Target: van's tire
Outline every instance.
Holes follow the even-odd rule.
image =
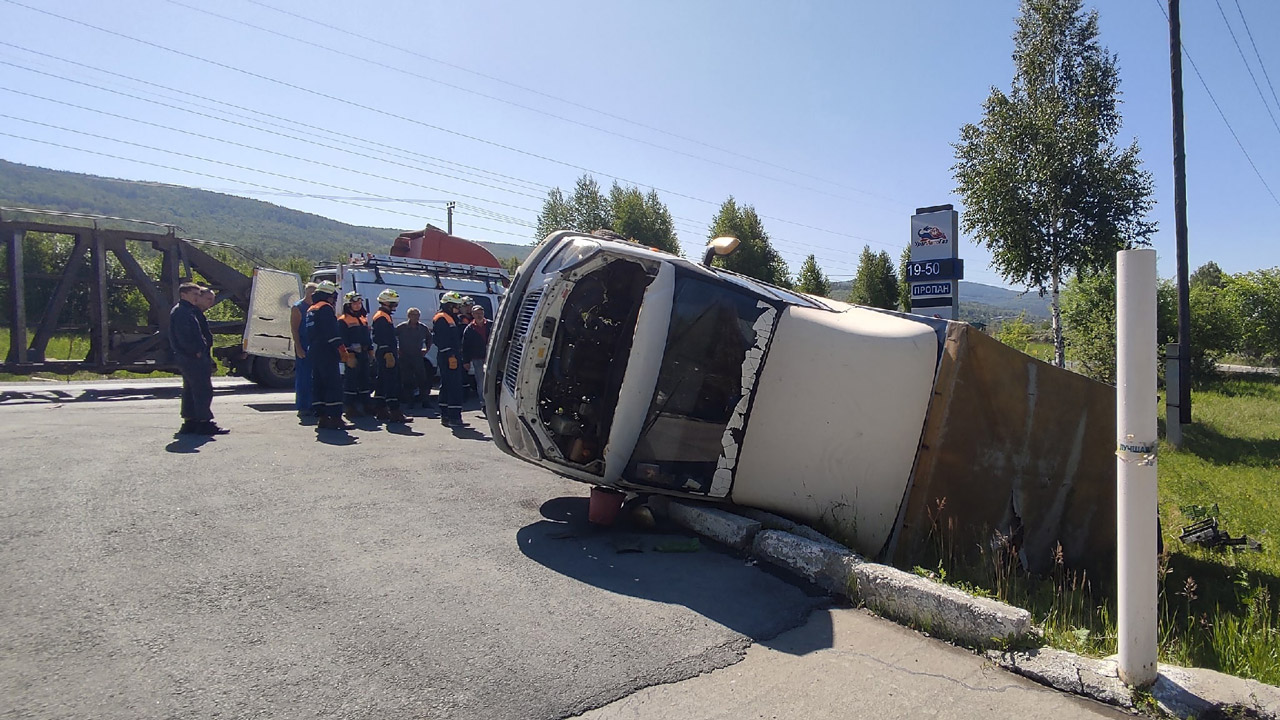
[[[255,357],[253,363],[252,381],[264,387],[274,389],[292,388],[294,386],[295,364],[292,359],[288,359],[268,357]]]

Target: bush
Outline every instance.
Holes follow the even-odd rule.
[[[1239,318],[1238,336],[1239,340],[1238,350],[1251,359],[1263,361],[1280,362],[1280,266],[1270,269],[1238,274],[1226,278],[1224,292],[1228,302]]]

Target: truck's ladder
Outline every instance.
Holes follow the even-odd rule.
[[[464,278],[505,286],[509,283],[509,276],[505,270],[484,266],[477,266],[443,261],[393,256],[370,253],[350,254],[348,266],[354,269],[358,268],[424,275]]]

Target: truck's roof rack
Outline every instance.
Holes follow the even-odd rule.
[[[351,253],[347,264],[351,267],[424,275],[466,278],[482,281],[488,284],[495,283],[503,287],[509,285],[509,275],[504,269],[485,266],[479,266],[443,261],[394,256],[372,253]],[[318,269],[333,266],[328,263],[320,263]]]

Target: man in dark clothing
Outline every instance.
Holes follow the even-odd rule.
[[[347,368],[343,375],[344,389],[344,409],[347,419],[353,421],[362,416],[372,412],[371,391],[371,366],[373,355],[373,345],[362,297],[355,290],[344,295],[343,313],[337,317],[344,345],[356,360],[355,366]]]
[[[317,425],[318,429],[348,429],[341,419],[343,392],[342,378],[339,368],[339,362],[345,363],[349,369],[355,365],[355,358],[342,343],[342,336],[333,306],[337,292],[336,286],[331,281],[321,281],[313,294],[314,303],[308,310],[306,324],[309,346],[306,352],[312,361],[313,399],[313,409],[318,419]]]
[[[484,364],[487,352],[487,346],[490,328],[483,309],[480,305],[474,305],[470,310],[472,321],[465,326],[462,335],[462,341],[464,369],[472,371],[475,378],[477,393],[479,395],[481,411],[485,411],[484,398],[485,371]]]
[[[290,320],[295,358],[295,406],[300,418],[309,417],[312,413],[311,384],[311,363],[307,356],[306,350],[308,345],[305,330],[306,313],[313,303],[312,295],[317,283],[311,282],[305,285],[302,297],[292,306]]]
[[[178,433],[212,435],[228,433],[213,422],[211,406],[213,392],[211,377],[214,368],[211,355],[212,337],[202,310],[210,305],[204,295],[206,289],[195,283],[183,283],[179,288],[179,302],[170,310],[169,337],[172,354],[183,379],[181,414],[183,421]]]
[[[459,293],[451,291],[443,294],[439,312],[434,316],[432,334],[437,347],[438,369],[441,381],[440,399],[441,425],[459,427],[463,425],[462,414],[462,395],[461,324],[457,316],[462,297]]]
[[[375,394],[375,418],[393,423],[412,423],[412,419],[404,415],[400,408],[400,371],[396,369],[396,363],[399,352],[395,326],[392,316],[398,304],[399,296],[395,290],[385,289],[378,295],[379,309],[374,315],[371,326],[376,364],[378,369],[377,386]]]
[[[420,321],[421,313],[415,306],[407,311],[407,320],[396,326],[396,332],[399,349],[399,366],[401,373],[402,404],[408,405],[412,404],[414,390],[418,391],[420,407],[430,406],[431,375],[427,371],[428,363],[426,356],[432,341],[430,328]]]

